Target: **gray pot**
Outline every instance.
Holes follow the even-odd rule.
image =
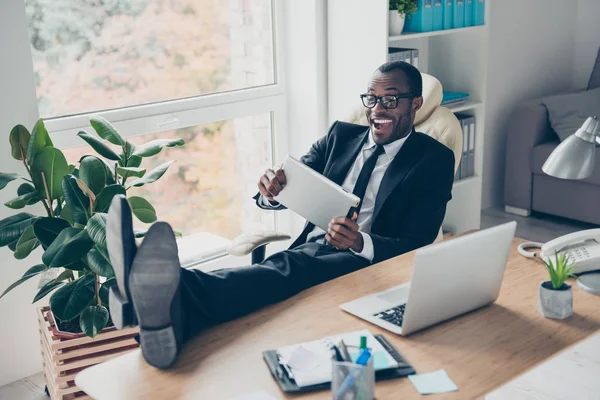
[[[554,290],[550,281],[544,281],[546,282],[541,282],[538,293],[538,309],[541,314],[547,318],[560,319],[564,319],[573,314],[573,304],[572,287],[565,283],[560,290]]]

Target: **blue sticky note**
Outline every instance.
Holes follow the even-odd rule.
[[[431,394],[451,392],[459,389],[450,378],[444,369],[442,369],[431,373],[412,375],[407,376],[420,394]]]

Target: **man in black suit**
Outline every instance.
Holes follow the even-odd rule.
[[[131,226],[131,213],[124,198],[114,199],[109,213],[107,237],[111,259],[117,279],[117,286],[111,290],[110,307],[113,320],[118,327],[139,324],[143,356],[150,364],[163,369],[173,364],[183,343],[205,327],[241,316],[267,305],[284,300],[307,288],[429,244],[435,240],[444,217],[447,203],[450,199],[454,172],[454,156],[452,151],[429,136],[415,131],[413,127],[415,115],[422,105],[422,80],[419,71],[409,64],[400,62],[382,64],[372,75],[366,91],[361,97],[370,127],[338,122],[334,123],[327,135],[316,141],[301,161],[363,199],[351,219],[343,216],[332,219],[327,232],[309,223],[288,250],[273,254],[260,264],[205,273],[198,270],[180,269],[173,231],[167,223],[157,222],[150,229],[140,247],[136,249]],[[285,175],[282,170],[269,170],[259,179],[259,193],[255,197],[258,207],[269,209],[284,208],[272,199],[285,187]]]

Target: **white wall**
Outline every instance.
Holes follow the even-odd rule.
[[[575,27],[574,63],[573,68],[573,89],[586,89],[590,75],[600,47],[600,0],[579,0],[576,16]]]
[[[491,3],[489,27],[488,74],[487,78],[485,140],[484,152],[482,208],[503,205],[503,199],[505,155],[507,133],[505,129],[506,122],[513,108],[521,101],[570,90],[572,85],[575,30],[576,2],[557,0],[495,0]],[[585,3],[600,3],[596,0],[581,0]],[[596,12],[596,18],[600,12]]]
[[[31,129],[38,117],[32,64],[28,43],[28,36],[24,4],[22,0],[5,0],[0,3],[0,50],[3,55],[0,65],[0,171],[5,172],[25,173],[23,166],[11,157],[8,141],[9,132],[13,126],[20,123]],[[17,288],[0,300],[0,386],[19,378],[33,374],[41,370],[41,357],[35,307],[31,303],[36,291],[37,280],[35,278]],[[31,266],[35,264],[33,260],[42,256],[40,250],[30,256],[29,260],[19,261],[15,260],[10,250],[3,247],[0,251],[0,292],[17,279]],[[7,217],[14,212],[2,205],[15,196],[18,183],[13,182],[0,192],[0,220]],[[29,212],[42,214],[43,208],[38,209],[31,208]]]

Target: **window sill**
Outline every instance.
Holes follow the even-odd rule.
[[[184,268],[191,268],[206,262],[224,257],[228,255],[226,250],[232,241],[211,233],[205,232],[200,233],[187,236],[177,239],[178,250],[180,265]]]

